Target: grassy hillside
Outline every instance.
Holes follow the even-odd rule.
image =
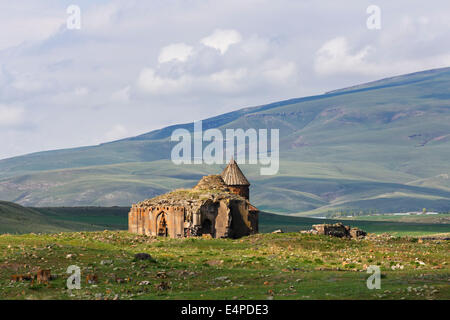
[[[8,233],[12,234],[35,233],[49,233],[75,231],[79,231],[83,230],[87,231],[94,230],[103,230],[101,226],[89,223],[80,222],[81,219],[68,221],[64,221],[64,219],[54,219],[50,216],[33,209],[23,207],[19,205],[10,202],[0,201],[0,234]]]
[[[376,237],[362,240],[342,239],[296,233],[282,234],[261,234],[235,240],[229,239],[159,239],[122,232],[111,231],[14,236],[0,234],[0,299],[117,299],[121,300],[140,299],[221,299],[225,300],[270,299],[294,299],[298,300],[317,299],[432,299],[449,300],[450,288],[448,284],[450,242],[427,240],[420,242],[407,238]],[[68,265],[80,266],[82,279],[96,273],[99,282],[93,284],[81,283],[81,290],[66,290]],[[34,273],[40,268],[48,270],[57,277],[47,285],[32,284],[28,281],[14,283],[10,281],[12,275]],[[369,274],[365,271],[369,265],[377,265],[381,271],[381,290],[369,290],[366,285]],[[153,259],[141,261],[134,260],[135,253],[149,253]]]
[[[274,176],[260,176],[258,166],[243,165],[242,169],[252,183],[251,200],[258,208],[271,212],[320,216],[336,211],[397,212],[427,209],[431,211],[450,212],[450,146],[450,67],[395,77],[315,96],[296,99],[240,110],[208,119],[203,122],[204,129],[217,128],[224,130],[228,128],[280,128],[280,173]],[[193,186],[202,175],[220,172],[224,166],[191,165],[175,166],[169,159],[173,144],[168,139],[175,128],[193,129],[192,124],[183,124],[158,130],[139,136],[97,146],[37,153],[0,161],[0,197],[27,206],[128,206],[134,202],[163,193],[174,188]]]

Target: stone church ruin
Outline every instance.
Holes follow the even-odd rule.
[[[193,189],[185,189],[175,190],[166,194],[134,204],[129,213],[129,232],[154,236],[162,236],[174,238],[202,236],[210,236],[214,238],[237,238],[258,232],[258,218],[259,210],[249,203],[249,190],[250,184],[234,160],[232,159],[221,175],[214,175],[204,176]]]

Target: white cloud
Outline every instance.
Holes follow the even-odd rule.
[[[82,5],[81,8],[81,29],[90,32],[104,31],[109,32],[114,29],[114,22],[116,22],[117,17],[119,14],[121,9],[119,4],[115,3],[107,3],[103,4],[95,4],[90,10],[86,10]]]
[[[0,50],[19,45],[26,42],[34,42],[41,41],[56,33],[65,22],[65,16],[63,15],[58,16],[56,15],[50,16],[48,10],[46,13],[40,12],[37,14],[27,16],[23,14],[24,8],[22,7],[13,13],[9,13],[0,7],[0,29],[4,32],[8,30],[0,39]]]
[[[193,49],[194,48],[183,43],[175,43],[162,48],[158,58],[158,62],[161,63],[169,62],[173,60],[177,60],[181,62],[185,62],[192,53]]]
[[[107,141],[111,141],[127,137],[128,131],[123,125],[119,124],[115,125],[110,129],[110,130],[106,132],[105,136],[105,140]]]
[[[147,92],[151,94],[160,95],[168,94],[185,91],[190,82],[190,77],[186,76],[182,76],[178,78],[174,78],[164,77],[156,74],[155,70],[151,68],[144,68],[140,73],[137,81],[137,85],[143,92]]]
[[[81,30],[65,29],[67,14],[65,1],[49,1],[29,0],[25,11],[21,1],[0,1],[0,30],[7,30],[7,37],[0,37],[0,101],[3,105],[1,122],[15,127],[2,127],[0,137],[15,141],[0,150],[0,158],[38,150],[80,146],[99,142],[119,123],[132,135],[149,131],[167,125],[189,121],[231,111],[241,107],[315,94],[389,76],[450,65],[449,0],[436,0],[436,5],[427,7],[407,0],[383,3],[382,30],[375,31],[365,28],[366,12],[359,0],[348,0],[345,4],[287,0],[171,1],[123,1],[81,0]]]
[[[314,64],[314,70],[319,76],[342,75],[348,76],[350,75],[371,76],[375,79],[393,75],[449,66],[450,64],[450,54],[444,53],[417,58],[408,56],[403,59],[393,59],[393,57],[379,54],[379,49],[372,46],[365,46],[360,49],[352,51],[348,40],[344,37],[338,37],[324,43],[316,53]]]
[[[12,87],[18,90],[25,92],[32,93],[36,93],[44,91],[48,89],[49,88],[49,84],[42,81],[39,77],[39,76],[30,72],[26,72],[26,73],[18,75],[12,82]]]
[[[12,107],[0,104],[0,126],[4,126],[6,127],[18,125],[22,123],[24,119],[24,112],[23,108],[19,107]]]
[[[200,42],[206,46],[219,50],[221,54],[225,53],[231,45],[241,42],[242,37],[238,31],[230,29],[227,30],[217,29],[212,34],[202,39]]]
[[[315,61],[315,71],[322,75],[326,75],[340,73],[370,73],[373,71],[373,67],[367,63],[366,59],[371,50],[371,46],[366,46],[360,50],[354,53],[351,52],[348,41],[345,37],[338,37],[328,41],[317,51]]]
[[[263,68],[262,74],[265,76],[268,81],[276,85],[284,84],[287,82],[292,81],[296,78],[297,74],[297,68],[295,63],[291,61],[285,61],[271,60],[266,62]]]
[[[89,89],[86,87],[78,87],[74,90],[74,94],[77,96],[84,96],[88,94],[89,94]]]
[[[127,86],[115,92],[111,95],[111,100],[119,102],[129,102],[130,98],[130,86]]]
[[[200,41],[209,45],[205,46],[191,47],[182,43],[174,44],[164,47],[160,52],[158,59],[158,64],[155,68],[147,67],[141,70],[136,83],[139,91],[155,96],[172,95],[176,94],[185,96],[192,95],[219,94],[223,95],[249,92],[259,87],[263,87],[269,83],[274,88],[289,85],[289,82],[294,83],[296,79],[296,64],[292,61],[273,58],[278,54],[276,47],[272,49],[267,39],[254,35],[250,36],[249,39],[243,39],[236,30],[215,30],[211,36]],[[227,55],[223,54],[232,43],[237,47]],[[174,65],[167,65],[163,63],[176,60],[183,63]],[[206,47],[213,46],[218,50],[214,52]]]
[[[244,68],[232,69],[225,69],[220,71],[202,75],[184,74],[178,77],[173,78],[159,75],[157,75],[154,69],[148,68],[144,68],[139,75],[137,83],[139,89],[144,92],[154,95],[185,94],[189,94],[201,92],[228,92],[245,91],[246,87],[242,80],[246,79],[248,75],[248,71]]]
[[[216,89],[220,91],[227,91],[229,92],[238,91],[243,88],[241,81],[248,76],[248,72],[246,68],[238,68],[240,69],[231,70],[227,69],[211,74],[209,78],[210,80],[209,84],[212,85],[212,89]]]

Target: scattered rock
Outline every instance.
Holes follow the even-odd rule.
[[[137,260],[153,260],[152,256],[150,254],[144,253],[137,253],[136,255],[135,253],[134,259]]]
[[[366,232],[358,228],[355,227],[350,229],[350,237],[353,238],[364,238],[367,234]]]
[[[97,293],[96,292],[95,297],[97,300],[101,300],[103,298],[103,294],[101,293]]]
[[[282,229],[278,229],[274,231],[271,233],[274,234],[284,233]]]
[[[158,290],[162,291],[170,289],[170,287],[168,283],[166,282],[161,282],[160,284],[156,284],[155,287]]]
[[[419,243],[423,243],[424,240],[442,240],[446,241],[450,240],[450,237],[443,235],[444,236],[437,235],[435,236],[424,236],[420,238],[419,239]]]
[[[125,283],[126,281],[126,279],[117,277],[118,276],[114,275],[114,281],[119,284]]]
[[[324,224],[312,225],[313,229],[306,231],[300,231],[303,233],[325,235],[342,238],[351,238],[355,239],[362,238],[366,237],[367,233],[359,228],[353,228],[349,226],[346,226],[341,223],[337,223],[335,224]]]
[[[396,265],[392,265],[391,268],[393,270],[399,269],[402,270],[404,269],[404,266],[398,263]]]
[[[425,263],[424,262],[419,260],[418,261],[417,257],[415,261],[418,263],[420,264],[418,265],[425,265]]]
[[[224,261],[222,260],[210,260],[206,262],[207,264],[211,266],[215,266],[222,265]]]

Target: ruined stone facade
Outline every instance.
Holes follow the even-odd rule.
[[[327,235],[335,237],[344,238],[350,238],[354,239],[363,238],[368,234],[366,232],[358,228],[354,227],[346,226],[341,223],[336,223],[334,224],[321,224],[313,225],[311,230],[307,231],[302,231],[302,233],[306,233],[323,235]]]
[[[146,200],[133,205],[129,214],[129,232],[154,236],[165,236],[175,238],[207,235],[216,238],[237,238],[258,232],[258,209],[249,203],[249,183],[233,159],[221,175],[212,175],[203,177],[195,187],[191,189],[176,190],[161,196]],[[233,183],[231,186],[226,183],[227,179]]]

